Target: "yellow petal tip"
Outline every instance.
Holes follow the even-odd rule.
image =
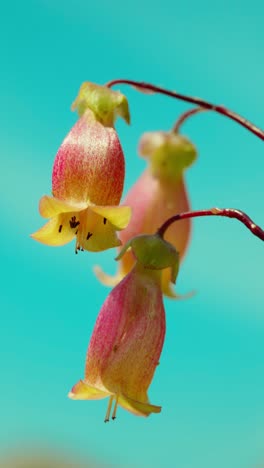
[[[104,272],[100,266],[96,265],[93,267],[93,271],[95,275],[100,282],[106,286],[113,287],[117,285],[120,281],[122,279],[122,275],[120,273],[116,273],[118,274],[112,276]]]

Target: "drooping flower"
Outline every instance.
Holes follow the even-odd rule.
[[[120,94],[99,86],[89,83],[82,86],[79,95],[74,104],[80,114],[80,118],[70,131],[60,147],[54,162],[52,177],[52,196],[45,195],[41,198],[39,207],[40,213],[44,218],[50,218],[47,224],[32,235],[34,239],[48,245],[57,246],[66,244],[76,237],[76,251],[81,250],[98,251],[121,245],[115,231],[125,228],[129,220],[131,211],[127,206],[118,206],[122,195],[125,168],[123,152],[116,132],[113,126],[116,115],[121,115],[129,123],[129,116],[126,98]]]
[[[132,215],[129,224],[119,235],[123,245],[136,235],[147,233],[155,233],[165,220],[179,212],[189,211],[190,207],[184,177],[184,171],[196,160],[196,150],[193,144],[185,137],[176,132],[156,132],[146,133],[142,136],[139,146],[139,153],[148,158],[149,166],[143,173],[128,193],[123,203],[132,207]],[[191,224],[189,218],[170,227],[165,234],[165,239],[176,247],[182,259],[186,251],[189,241]],[[117,275],[112,277],[102,272],[100,268],[96,267],[96,274],[103,283],[112,286],[118,283],[131,269],[136,261],[131,250],[122,257]],[[177,297],[171,285],[169,270],[163,270],[162,275],[162,289],[164,294],[170,297]]]
[[[70,398],[77,400],[98,399],[110,397],[105,421],[109,420],[113,403],[115,404],[111,418],[115,419],[118,404],[135,415],[144,416],[161,411],[161,407],[153,405],[149,402],[147,392],[158,364],[163,345],[165,333],[165,318],[161,287],[161,269],[165,267],[170,268],[172,281],[176,280],[178,268],[178,254],[172,246],[157,236],[138,236],[125,246],[120,255],[124,253],[128,247],[132,248],[137,260],[133,268],[123,280],[112,290],[104,303],[98,316],[87,353],[85,378],[77,383],[69,394]]]

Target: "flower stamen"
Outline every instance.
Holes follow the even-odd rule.
[[[115,395],[111,395],[109,399],[109,401],[106,414],[104,421],[105,423],[108,422],[109,422],[110,415],[113,402],[114,396]]]
[[[116,419],[116,415],[118,404],[118,397],[117,395],[115,402],[114,409],[112,415],[112,420],[115,420]]]
[[[59,228],[58,232],[61,233],[63,225],[60,225]]]
[[[78,221],[76,221],[76,216],[73,216],[69,221],[69,222],[71,228],[75,228],[81,223]]]

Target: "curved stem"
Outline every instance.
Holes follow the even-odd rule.
[[[133,86],[138,90],[143,92],[145,91],[149,91],[166,95],[187,102],[191,103],[203,108],[214,111],[229,118],[234,121],[235,121],[257,136],[264,141],[264,131],[262,130],[246,119],[238,114],[222,106],[213,104],[197,97],[193,97],[178,93],[174,91],[171,91],[161,87],[153,85],[148,83],[125,79],[117,79],[110,81],[105,85],[110,88],[117,84],[125,84]]]
[[[181,114],[180,116],[175,123],[172,129],[172,132],[177,133],[179,132],[180,128],[188,118],[199,113],[208,111],[210,109],[206,109],[202,107],[195,107]]]
[[[162,226],[158,229],[157,234],[163,237],[166,231],[172,223],[181,220],[189,218],[208,216],[222,216],[236,219],[241,222],[256,236],[260,239],[264,241],[264,230],[260,226],[256,225],[252,219],[245,213],[237,209],[231,208],[210,208],[212,209],[194,211],[177,214],[164,222]]]

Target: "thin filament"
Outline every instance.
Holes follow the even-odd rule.
[[[118,404],[118,397],[117,395],[115,402],[114,409],[112,415],[112,420],[116,419],[116,415]]]
[[[112,394],[109,399],[109,401],[106,414],[104,422],[107,423],[105,422],[109,422],[110,415],[113,401],[114,397]]]

